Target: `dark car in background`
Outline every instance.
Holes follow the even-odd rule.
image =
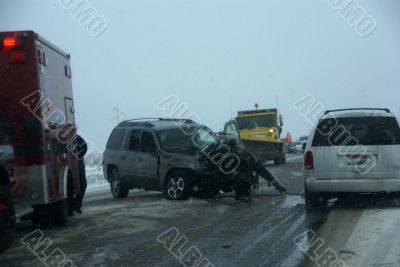
[[[237,197],[249,195],[253,185],[258,181],[258,176],[252,172],[255,161],[251,154],[243,151],[234,140],[230,140],[228,144],[222,141],[207,127],[189,120],[177,119],[140,119],[121,122],[111,133],[104,155],[103,169],[105,177],[110,184],[112,195],[116,198],[122,198],[127,196],[130,189],[136,188],[140,189],[162,191],[167,199],[171,200],[188,198],[192,193],[201,192],[210,195],[216,194],[220,190],[227,192],[235,191]]]

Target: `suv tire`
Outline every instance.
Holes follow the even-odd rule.
[[[181,171],[173,171],[167,175],[165,182],[164,190],[164,194],[167,199],[172,200],[180,200],[187,199],[189,196],[191,188],[191,181],[190,176],[187,172]]]
[[[129,188],[120,178],[120,176],[118,170],[115,168],[112,169],[110,176],[110,186],[111,192],[114,198],[126,198],[129,192]]]
[[[237,198],[248,197],[251,195],[252,191],[252,185],[249,183],[242,183],[235,186],[234,190]]]

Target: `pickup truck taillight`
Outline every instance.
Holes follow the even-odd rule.
[[[304,168],[307,170],[313,170],[314,168],[313,153],[311,151],[307,151],[305,154],[304,159]]]

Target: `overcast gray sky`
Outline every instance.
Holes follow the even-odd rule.
[[[294,102],[310,94],[328,108],[356,107],[360,106],[387,107],[398,115],[399,109],[400,62],[400,0],[371,0],[358,2],[376,22],[376,28],[368,37],[361,37],[326,0],[253,0],[249,1],[223,0],[144,0],[140,1],[120,0],[87,0],[108,23],[107,29],[97,38],[91,36],[57,0],[0,0],[0,31],[19,30],[33,30],[72,55],[73,83],[77,121],[80,128],[99,149],[104,149],[109,133],[115,125],[112,109],[118,104],[121,111],[125,114],[121,119],[162,116],[156,104],[172,95],[176,95],[213,130],[220,130],[230,117],[230,96],[232,100],[232,111],[252,108],[256,102],[263,108],[275,107],[277,94],[279,96],[280,108],[285,120],[284,132],[289,131],[296,137],[308,133],[311,126],[292,106]]]

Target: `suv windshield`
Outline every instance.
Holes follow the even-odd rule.
[[[400,144],[400,130],[396,119],[392,117],[382,117],[377,116],[373,117],[350,117],[325,119],[320,121],[312,143],[313,146],[331,146],[354,145],[387,145]]]
[[[201,127],[199,128],[177,128],[158,131],[157,134],[160,144],[163,149],[168,152],[175,153],[196,152],[208,146],[217,144],[218,139],[214,133],[209,129],[205,127]]]
[[[237,117],[237,122],[239,130],[251,129],[258,128],[265,128],[272,127],[276,126],[276,116],[272,114],[270,115],[261,115],[253,116]]]

